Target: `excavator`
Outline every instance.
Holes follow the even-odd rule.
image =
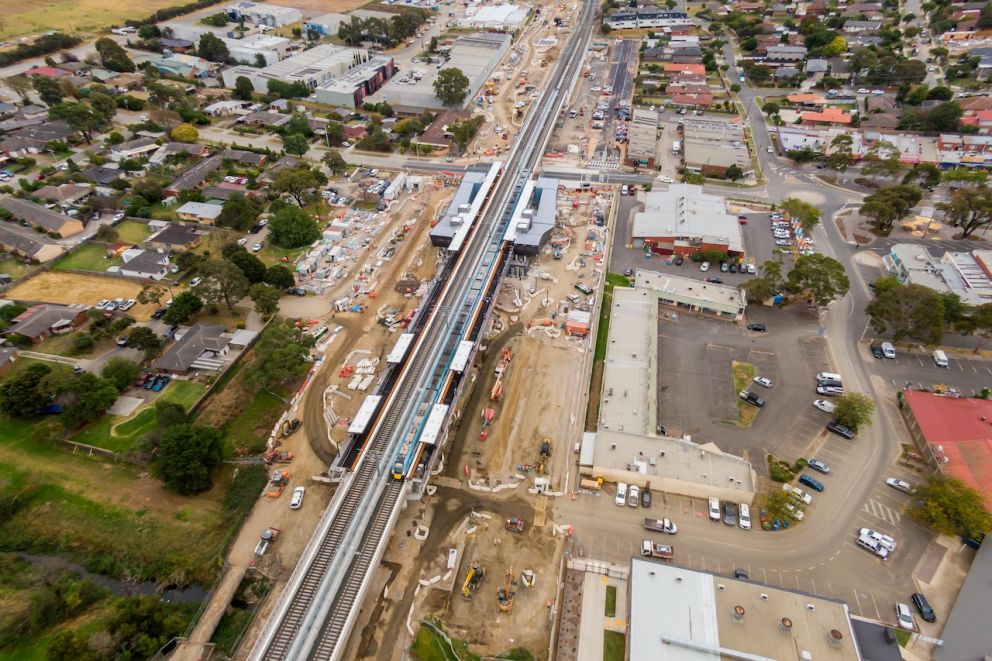
[[[462,595],[464,599],[471,600],[473,596],[473,592],[477,591],[486,573],[485,564],[477,561],[471,564],[465,578],[462,589]]]
[[[551,453],[551,438],[545,438],[542,442],[540,446],[539,459],[537,465],[537,470],[539,474],[546,474],[546,465]]]
[[[514,577],[512,567],[507,571],[508,581],[506,587],[500,587],[497,592],[498,607],[501,612],[509,612],[513,609],[513,604],[517,582]]]

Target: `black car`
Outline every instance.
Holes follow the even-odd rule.
[[[706,280],[707,282],[717,284],[723,284],[723,280],[717,277],[708,277]]]
[[[869,346],[873,357],[877,359],[884,359],[884,353],[882,349],[881,345],[873,343]]]
[[[299,296],[301,297],[306,296],[306,292],[303,288],[293,287],[288,289],[288,293],[294,296]]]
[[[641,507],[646,508],[651,506],[652,499],[651,492],[649,488],[645,488],[641,490],[640,495]]]
[[[733,526],[737,526],[737,505],[734,503],[725,501],[723,504],[723,521],[726,525]]]
[[[762,323],[750,323],[747,325],[747,329],[752,331],[759,332],[766,332],[767,330],[766,324]]]
[[[826,424],[826,429],[831,432],[850,440],[854,438],[855,434],[852,430],[837,422],[832,420]]]
[[[733,263],[732,262],[729,266],[729,272],[732,273],[736,273],[738,269],[737,264]]]
[[[765,405],[765,401],[761,397],[754,393],[749,391],[745,391],[740,394],[741,399],[742,399],[748,403],[760,408]]]
[[[676,258],[675,263],[677,265],[681,266],[684,262],[683,258],[680,256]]]
[[[913,593],[911,596],[911,600],[923,619],[927,622],[932,623],[936,621],[936,616],[926,597],[920,593]]]
[[[153,319],[161,319],[165,314],[167,310],[165,308],[161,308],[157,310],[151,315]]]
[[[745,580],[749,578],[747,570],[743,568],[735,568],[734,573],[734,577],[738,579]]]

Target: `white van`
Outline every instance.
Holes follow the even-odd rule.
[[[821,372],[816,375],[817,381],[842,381],[842,378],[840,374],[824,372]]]
[[[949,364],[947,356],[945,352],[941,350],[935,350],[932,355],[933,362],[936,366],[945,368],[949,367]]]
[[[715,497],[709,497],[708,502],[708,508],[709,518],[712,520],[719,521],[721,517],[720,510],[720,506],[719,499]]]
[[[627,491],[628,487],[626,483],[620,481],[617,486],[617,491],[615,500],[615,504],[622,507],[626,506],[627,496]]]

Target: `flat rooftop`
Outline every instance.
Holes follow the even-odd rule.
[[[724,240],[731,251],[743,253],[743,241],[737,217],[727,212],[724,197],[704,193],[701,186],[690,184],[674,184],[666,191],[653,191],[646,193],[644,209],[634,215],[632,237],[639,238],[710,238]]]
[[[654,381],[657,347],[657,298],[644,290],[617,286],[613,293],[606,358],[604,365],[602,398],[600,408],[599,429],[626,432],[632,434],[647,434],[652,423],[649,406],[654,397]]]
[[[637,269],[635,273],[635,287],[649,290],[675,302],[690,300],[698,301],[717,311],[735,312],[746,304],[746,295],[735,286],[711,283],[692,278],[652,271]]]

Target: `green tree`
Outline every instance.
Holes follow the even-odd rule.
[[[798,220],[805,233],[810,234],[819,223],[821,217],[821,213],[820,209],[809,203],[796,198],[787,198],[781,202],[780,207],[793,218]]]
[[[254,255],[241,248],[230,255],[227,259],[238,267],[247,279],[249,283],[254,284],[262,282],[266,273],[266,267],[264,263]]]
[[[0,411],[12,417],[33,417],[45,403],[50,393],[45,385],[52,370],[48,365],[36,363],[29,366],[19,374],[8,378],[0,384]]]
[[[975,335],[979,340],[973,352],[978,353],[992,338],[992,303],[986,303],[975,307],[969,314],[961,313],[954,323],[956,332],[966,335]]]
[[[899,150],[891,143],[882,141],[872,146],[862,161],[862,174],[867,177],[878,175],[893,178],[897,176],[903,171],[904,167],[899,158]]]
[[[934,290],[917,284],[891,286],[880,293],[876,284],[876,297],[866,306],[866,311],[871,317],[871,326],[880,333],[892,330],[895,341],[906,339],[914,339],[930,345],[938,345],[943,337],[945,317],[941,298]]]
[[[189,495],[205,491],[212,486],[212,472],[223,461],[223,434],[219,429],[187,423],[172,425],[164,434],[156,459],[152,466],[153,472],[171,490],[182,495]]]
[[[146,356],[152,356],[162,346],[162,339],[151,329],[145,326],[139,326],[132,329],[127,338],[127,346],[131,348],[136,348],[144,351]]]
[[[104,121],[108,122],[114,118],[117,112],[117,105],[113,98],[106,94],[94,92],[90,96],[90,103],[94,111],[101,116]]]
[[[916,186],[906,185],[896,185],[882,188],[865,198],[859,213],[870,219],[879,230],[885,231],[889,229],[895,221],[905,217],[922,198],[922,192]]]
[[[988,173],[981,170],[969,169],[959,167],[943,172],[941,176],[942,181],[952,184],[983,185],[987,183],[988,179]]]
[[[333,176],[340,176],[346,173],[349,166],[338,150],[330,150],[325,156],[323,161],[332,175]]]
[[[179,324],[187,321],[197,314],[203,307],[203,300],[196,294],[191,291],[183,291],[176,295],[162,318],[165,323],[172,324]]]
[[[933,88],[928,92],[927,99],[928,100],[950,101],[953,97],[953,91],[951,88],[944,86],[938,86]]]
[[[197,143],[199,136],[199,134],[196,128],[192,124],[184,123],[173,128],[170,134],[173,140],[184,143]]]
[[[59,398],[65,402],[62,414],[62,422],[68,428],[73,428],[99,418],[115,402],[119,392],[112,382],[90,373],[84,373],[77,376],[73,375],[58,384],[57,391]]]
[[[249,296],[254,303],[256,312],[264,318],[268,318],[277,312],[279,307],[280,292],[276,288],[266,284],[260,283],[252,285],[249,290]]]
[[[284,290],[295,286],[295,277],[290,269],[280,264],[270,266],[266,271],[264,278],[264,282],[280,290]]]
[[[779,113],[780,111],[780,106],[777,102],[771,101],[765,103],[762,109],[764,113],[770,117]]]
[[[854,431],[865,425],[870,425],[872,421],[872,415],[875,409],[874,401],[865,394],[856,392],[849,392],[837,398],[834,416],[836,421]]]
[[[902,185],[919,184],[928,188],[932,188],[939,184],[941,180],[941,170],[935,165],[931,163],[921,163],[913,166],[909,172],[903,178]]]
[[[224,202],[221,213],[215,222],[219,226],[234,229],[243,232],[250,228],[255,222],[261,211],[261,206],[249,197],[239,193]]]
[[[953,325],[960,321],[965,315],[966,308],[959,295],[952,292],[938,292],[943,304],[945,325]]]
[[[171,608],[157,596],[143,596],[139,597],[122,597],[116,600],[111,618],[108,624],[108,631],[121,653],[115,657],[122,661],[152,658],[164,644],[173,638],[182,634],[186,627],[188,616],[181,610]]]
[[[846,171],[852,162],[852,156],[850,152],[846,152],[838,151],[828,156],[824,162],[827,167],[840,172]]]
[[[255,349],[255,362],[246,370],[245,379],[248,384],[268,391],[306,373],[308,366],[306,359],[314,342],[312,337],[305,335],[288,320],[279,320],[270,324],[261,335]]]
[[[136,67],[129,57],[124,49],[114,40],[106,37],[98,39],[95,43],[95,48],[101,59],[102,66],[110,71],[121,72],[134,72]]]
[[[233,310],[235,304],[247,295],[250,285],[249,281],[238,265],[229,261],[219,260],[208,260],[198,265],[198,272],[203,279],[199,289],[206,301],[215,304],[224,302],[229,310]]]
[[[438,73],[433,86],[435,95],[445,107],[452,107],[461,105],[469,92],[470,81],[458,67],[442,68]]]
[[[76,102],[66,102],[50,107],[48,116],[50,120],[64,120],[70,128],[81,133],[86,142],[91,142],[92,132],[101,126],[105,120],[100,114],[84,104]]]
[[[235,85],[233,94],[234,98],[241,100],[249,101],[253,98],[254,88],[250,79],[244,76],[238,76],[235,81]]]
[[[762,264],[759,270],[762,276],[750,279],[740,286],[746,293],[750,301],[757,302],[762,302],[780,293],[785,283],[783,277],[783,271],[782,262],[775,260],[769,260]]]
[[[301,208],[306,204],[307,199],[321,183],[315,172],[305,165],[301,165],[296,167],[279,170],[273,177],[271,189],[277,193],[290,195]]]
[[[730,165],[727,169],[725,173],[726,178],[732,181],[736,181],[741,179],[745,176],[742,170],[736,163]]]
[[[284,151],[287,153],[302,156],[306,154],[309,149],[309,141],[305,136],[297,133],[290,133],[282,136]]]
[[[907,105],[917,106],[927,99],[929,91],[929,88],[925,85],[915,85],[908,91],[903,99],[903,103]]]
[[[221,63],[227,63],[231,58],[229,51],[225,43],[219,38],[212,33],[208,32],[201,35],[197,49],[199,56],[209,61]]]
[[[796,261],[795,265],[788,275],[787,282],[790,290],[802,292],[807,299],[819,306],[826,306],[831,302],[844,296],[849,289],[850,283],[842,264],[834,259],[818,253],[814,253],[807,255],[802,255]]]
[[[320,238],[320,231],[318,225],[310,215],[301,209],[286,205],[272,216],[268,225],[270,236],[274,245],[284,248],[299,248],[310,244]]]
[[[944,212],[945,218],[952,226],[961,227],[961,239],[967,238],[975,231],[992,225],[992,188],[982,185],[974,188],[956,190],[951,196],[948,202],[937,204],[938,208]]]
[[[449,126],[449,130],[452,135],[454,141],[462,152],[466,150],[472,139],[475,135],[478,129],[479,123],[471,119],[465,121],[455,123]]]
[[[298,134],[308,138],[312,136],[312,131],[308,120],[305,115],[298,113],[293,113],[288,122],[279,129],[284,134]]]
[[[111,357],[104,365],[101,370],[101,376],[112,383],[119,393],[133,384],[139,373],[139,364],[122,357]]]
[[[919,520],[938,533],[948,535],[955,534],[973,536],[989,532],[992,527],[992,517],[985,508],[982,496],[976,491],[957,479],[941,473],[937,473],[929,476],[924,484],[917,489],[913,504],[909,509],[910,515]]]
[[[148,304],[160,305],[162,299],[168,292],[167,288],[157,285],[144,285],[135,299],[143,305]]]

